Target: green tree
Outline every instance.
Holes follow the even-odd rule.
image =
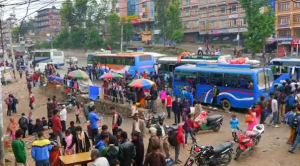
[[[14,41],[18,41],[19,33],[20,33],[19,28],[20,27],[14,27],[12,30],[12,40]]]
[[[270,37],[274,32],[275,20],[275,14],[276,13],[272,12],[272,8],[268,5],[268,1],[266,0],[241,0],[240,2],[242,7],[245,9],[247,23],[247,27],[248,31],[244,33],[244,39],[245,47],[251,50],[253,59],[255,58],[255,54],[261,52],[263,48],[263,47],[266,43],[266,38]],[[263,13],[260,12],[262,7],[265,9]]]
[[[73,2],[70,0],[65,1],[67,2],[62,3],[62,6],[60,12],[61,18],[64,26],[66,27],[70,26],[74,26],[74,11]]]
[[[90,29],[87,33],[87,39],[85,44],[86,46],[86,48],[95,49],[103,47],[103,37],[99,35],[99,32],[97,28],[94,28]]]
[[[128,44],[130,40],[132,40],[134,36],[134,27],[132,22],[131,19],[129,19],[126,21],[124,17],[121,22],[121,24],[123,27],[123,38],[127,43]]]
[[[155,8],[155,29],[156,29],[160,30],[160,34],[156,36],[158,41],[158,38],[163,38],[164,43],[165,43],[166,31],[167,28],[166,23],[167,20],[166,11],[169,5],[170,0],[153,0]]]
[[[166,38],[172,42],[174,41],[181,42],[183,37],[182,24],[182,23],[180,15],[180,2],[177,0],[172,0],[166,12],[167,21]]]
[[[72,44],[71,45],[72,48],[83,48],[84,46],[84,44],[86,39],[85,37],[85,33],[84,29],[80,28],[73,28],[71,31],[70,36],[70,40]]]
[[[70,39],[70,35],[68,29],[69,28],[66,28],[62,29],[60,33],[58,35],[53,41],[53,44],[54,48],[63,48],[63,49],[67,48],[71,48],[72,45]]]
[[[120,23],[119,25],[120,20],[117,14],[115,13],[113,13],[109,15],[109,28],[110,40],[110,44],[112,48],[118,48],[116,47],[120,44],[117,43],[120,43]]]

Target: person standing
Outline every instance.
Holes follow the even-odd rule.
[[[25,132],[21,129],[18,129],[16,132],[16,138],[12,143],[12,147],[13,153],[15,157],[15,166],[27,166],[27,155],[25,147],[25,143],[22,141],[22,137],[24,133]]]
[[[62,128],[62,132],[65,132],[66,131],[66,127],[67,113],[66,106],[64,105],[62,105],[62,108],[59,115],[60,115],[60,119]]]
[[[33,142],[32,144],[31,155],[32,157],[35,161],[36,166],[48,166],[50,165],[49,160],[50,155],[49,152],[52,148],[52,146],[50,140],[45,138],[44,134],[43,132],[39,132],[38,135],[38,139]]]
[[[98,122],[100,119],[96,113],[96,107],[94,106],[91,107],[91,112],[89,113],[89,117],[91,128],[91,134],[92,144],[95,145],[95,142],[99,133],[98,128]]]
[[[13,99],[12,107],[12,111],[13,113],[17,113],[17,109],[18,99],[11,94],[10,94],[12,99]]]
[[[90,111],[90,106],[87,100],[86,99],[84,106],[83,105],[84,115],[86,119],[86,123],[89,119],[89,111],[90,113],[89,109]]]
[[[48,98],[47,105],[47,117],[48,119],[52,117],[53,116],[54,104],[51,100],[52,99]]]
[[[23,71],[20,67],[19,72],[20,80],[22,77]]]
[[[58,110],[55,109],[53,112],[52,123],[52,129],[54,134],[55,132],[56,136],[59,136],[60,138],[60,142],[62,143],[63,136],[62,135],[62,128],[61,121],[58,115]]]
[[[52,98],[52,101],[54,105],[54,108],[57,109],[58,107],[58,103],[56,99],[56,98],[55,94]]]
[[[289,113],[288,118],[288,122],[287,122],[289,126],[290,130],[290,135],[288,139],[287,144],[292,144],[294,139],[294,134],[295,136],[296,129],[294,125],[294,119],[297,113],[297,110],[295,106],[293,106],[292,109],[293,110]]]
[[[79,103],[77,103],[77,105],[75,107],[75,113],[76,119],[76,123],[80,124],[80,118],[79,117],[81,113],[81,107]]]
[[[137,156],[136,155],[136,152],[134,144],[128,140],[128,137],[127,132],[123,131],[120,136],[121,136],[120,140],[121,142],[119,146],[120,154],[120,166],[131,166],[132,161],[133,157]]]
[[[271,124],[269,125],[274,125],[272,126],[278,128],[279,126],[277,124],[277,117],[279,112],[278,107],[277,96],[274,96],[274,97],[271,102],[272,106],[271,104],[272,114],[273,115],[269,123]]]
[[[157,87],[155,86],[153,86],[150,91],[151,99],[151,108],[154,114],[155,113],[157,112],[157,101],[156,101],[158,97]]]
[[[34,119],[32,113],[33,112],[29,112],[27,119],[28,117],[28,135],[33,135],[34,129],[33,131],[34,127],[33,121]]]
[[[28,125],[29,123],[27,117],[26,118],[25,113],[20,114],[23,116],[19,119],[18,123],[20,128],[24,131],[23,136],[24,139],[26,136],[26,130],[28,129]]]
[[[219,90],[217,86],[215,85],[214,84],[213,91],[213,96],[212,105],[213,109],[217,109],[217,97],[219,94]]]
[[[180,114],[181,116],[180,104],[177,97],[176,97],[174,101],[172,103],[172,110],[174,114],[174,123],[175,125],[180,123]]]
[[[107,134],[102,134],[101,136],[101,140],[97,143],[95,147],[99,150],[100,154],[104,148],[108,145],[109,145],[109,135]]]
[[[11,94],[4,100],[7,106],[7,116],[11,116],[12,111],[13,99],[11,96]]]
[[[120,114],[115,110],[115,107],[111,106],[110,109],[113,115],[112,125],[112,129],[113,135],[116,135],[118,128],[121,126],[122,122],[122,118]]]
[[[166,106],[169,120],[171,117],[171,112],[172,102],[172,98],[170,94],[168,93],[167,97],[166,98],[167,102],[166,100]]]
[[[34,109],[33,104],[35,100],[35,98],[32,92],[30,92],[29,101],[29,106],[32,111]]]
[[[159,152],[159,146],[154,146],[150,149],[152,149],[152,152],[148,153],[145,158],[145,160],[143,166],[166,166],[165,158],[162,153]]]
[[[185,144],[184,136],[182,132],[183,131],[183,127],[181,126],[179,126],[177,132],[176,141],[177,139],[177,145],[175,147],[175,163],[178,164],[182,163],[183,162],[179,160],[180,150],[181,147],[180,146],[184,147],[182,148],[185,149],[185,147],[184,142]]]
[[[297,147],[300,142],[300,116],[295,115],[298,116],[294,119],[296,119],[297,126],[296,124],[296,134],[295,141],[294,142],[291,150],[289,150],[290,153],[294,153],[294,151],[295,151]]]
[[[133,158],[134,161],[133,166],[141,166],[143,165],[144,157],[144,145],[142,139],[144,138],[141,138],[140,133],[136,132],[133,132],[132,135],[132,141],[131,141],[134,145],[136,149],[136,156],[134,157]]]
[[[10,120],[9,124],[7,128],[7,133],[9,133],[13,141],[14,139],[15,141],[16,136],[16,132],[18,129],[18,125],[15,119],[14,118],[10,118]]]
[[[108,161],[105,157],[100,157],[100,154],[98,150],[96,149],[95,149],[91,151],[91,159],[94,161],[93,166],[110,166],[110,165]]]
[[[82,127],[81,126],[77,126],[76,129],[76,134],[77,135],[73,136],[73,140],[71,146],[67,147],[70,149],[75,145],[76,149],[75,147],[75,152],[78,153],[88,152],[90,149],[91,145],[89,139],[89,138],[86,132],[82,131]]]
[[[139,118],[139,116],[136,112],[134,115],[134,120],[132,124],[132,130],[131,134],[134,134],[132,133],[136,132],[140,134],[140,137],[142,140],[145,135],[145,130],[144,132],[145,128],[145,124],[143,120]]]
[[[194,134],[193,128],[194,124],[194,121],[192,119],[192,115],[190,114],[189,113],[188,118],[185,122],[184,126],[185,130],[185,145],[187,146],[188,139],[188,135],[189,133],[193,141],[193,145],[195,143],[197,144],[196,138]]]
[[[238,118],[237,120],[236,115],[232,115],[231,119],[230,120],[231,129],[232,133],[232,137],[235,138],[236,138],[237,134],[237,130],[239,123]]]

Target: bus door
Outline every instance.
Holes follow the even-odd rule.
[[[293,80],[298,81],[300,77],[300,66],[294,66],[290,68],[290,73],[289,71],[290,75],[290,78]]]

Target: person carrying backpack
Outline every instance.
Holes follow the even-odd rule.
[[[177,130],[177,132],[173,132],[169,137],[168,140],[170,145],[174,147],[175,147],[175,163],[178,164],[182,163],[183,162],[179,160],[180,150],[180,146],[182,146],[184,150],[185,148],[185,144],[184,135],[182,131],[183,131],[183,127],[181,126],[179,126]]]
[[[299,114],[300,116],[299,112],[294,118],[294,127],[296,132],[296,136],[294,138],[294,142],[291,150],[289,150],[290,153],[294,153],[295,150],[300,142],[300,118]]]
[[[100,156],[103,157],[104,157],[110,162],[114,160],[117,160],[119,156],[119,147],[118,147],[113,144],[110,144],[104,148],[101,152]]]
[[[24,131],[23,136],[24,139],[26,136],[26,131],[28,128],[29,121],[28,120],[26,116],[25,117],[25,113],[20,114],[23,116],[19,119],[18,123],[20,128]]]
[[[295,132],[294,119],[296,115],[297,111],[295,105],[294,107],[293,105],[292,110],[293,111],[289,112],[288,117],[287,125],[288,124],[290,128],[290,135],[288,139],[287,144],[292,144],[294,139]]]
[[[113,115],[112,124],[112,129],[113,135],[117,136],[115,135],[117,135],[117,131],[120,126],[121,126],[123,119],[123,117],[116,111],[114,106],[111,106],[110,109]]]

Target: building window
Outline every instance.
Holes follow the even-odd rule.
[[[231,19],[229,23],[230,25],[228,26],[232,27],[236,27],[238,24],[238,23],[237,19]]]
[[[200,5],[205,5],[207,2],[207,0],[200,0]]]
[[[226,7],[222,7],[220,10],[221,15],[222,14],[226,14],[227,12],[227,8]]]
[[[209,22],[209,28],[210,30],[215,29],[217,29],[217,22]]]
[[[293,18],[293,22],[298,23],[300,23],[300,15],[294,15]]]
[[[215,3],[217,1],[215,0],[209,0],[209,3]]]
[[[197,21],[193,21],[193,28],[198,28],[199,26],[199,22]]]
[[[185,24],[185,28],[188,29],[192,28],[191,27],[191,23],[190,22],[186,22]]]
[[[238,7],[236,6],[231,6],[231,13],[237,13],[238,11]]]
[[[143,8],[147,7],[147,2],[143,2],[142,5]]]
[[[201,10],[201,17],[206,17],[207,15],[206,11],[205,10]]]
[[[116,8],[116,12],[119,13],[120,12],[120,8]]]
[[[227,28],[227,20],[222,20],[224,21],[219,21],[219,28]]]
[[[189,5],[190,4],[190,0],[185,0],[185,5]]]
[[[201,30],[205,30],[205,22],[201,22],[200,25]]]
[[[290,17],[288,16],[284,17],[279,17],[278,20],[278,24],[282,24],[286,25],[290,24]]]
[[[294,6],[294,8],[300,8],[300,2],[293,2]]]
[[[210,11],[209,9],[209,16],[215,16],[216,14],[215,9],[211,9]]]
[[[279,36],[277,37],[290,37],[291,35],[291,30],[287,29],[288,30],[279,30],[278,33]]]
[[[282,2],[284,3],[279,3],[278,6],[278,10],[289,10],[290,8],[290,2]]]
[[[246,18],[244,18],[240,19],[241,24],[240,25],[240,26],[244,26],[248,24],[247,23]]]
[[[189,11],[185,11],[185,16],[190,16],[190,12]]]
[[[195,10],[191,10],[190,13],[191,16],[195,15]]]
[[[300,29],[294,29],[294,37],[299,38],[300,38]]]

